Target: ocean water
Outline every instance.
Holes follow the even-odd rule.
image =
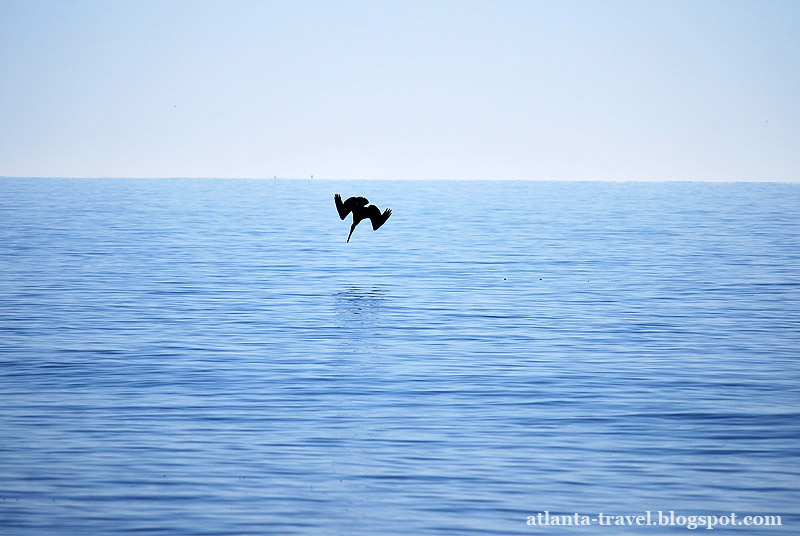
[[[367,182],[247,180],[0,179],[0,534],[388,535],[679,534],[689,528],[646,526],[530,526],[528,516],[644,514],[781,516],[781,527],[719,526],[716,530],[738,534],[800,534],[800,184],[721,183]],[[378,232],[363,222],[345,244],[350,220],[338,220],[332,197],[364,195],[394,214]]]

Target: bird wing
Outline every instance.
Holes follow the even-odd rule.
[[[391,209],[387,208],[382,214],[379,208],[374,205],[370,205],[365,208],[366,212],[366,217],[368,217],[372,224],[373,230],[376,230],[382,226],[388,219],[392,213]]]
[[[344,220],[347,216],[352,210],[355,203],[355,198],[352,197],[347,199],[347,201],[343,203],[340,194],[336,193],[334,197],[336,206],[340,219]]]

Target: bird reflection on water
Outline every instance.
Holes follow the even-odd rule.
[[[385,292],[377,288],[366,289],[353,286],[335,293],[338,311],[341,316],[349,316],[348,320],[363,323],[379,323],[382,308],[385,297]]]
[[[375,349],[385,317],[386,297],[385,291],[378,288],[363,288],[352,286],[335,293],[337,319],[340,331],[346,333],[344,339],[361,344],[370,349]]]

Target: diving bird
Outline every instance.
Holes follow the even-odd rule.
[[[353,231],[362,220],[369,218],[372,224],[373,230],[380,228],[388,219],[392,213],[391,209],[387,208],[382,214],[379,208],[374,205],[370,205],[368,200],[363,197],[351,197],[343,202],[340,194],[335,194],[334,198],[337,210],[341,219],[344,220],[351,211],[354,219],[347,240],[348,244]]]

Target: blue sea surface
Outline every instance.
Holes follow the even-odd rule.
[[[0,533],[11,535],[153,534],[158,535],[383,535],[684,534],[687,527],[530,526],[529,515],[633,515],[674,511],[676,515],[781,516],[781,527],[725,526],[717,530],[737,534],[800,534],[800,184],[254,180],[12,179],[0,179]],[[394,215],[376,232],[364,221],[345,244],[350,222],[337,217],[332,194],[361,195]]]

